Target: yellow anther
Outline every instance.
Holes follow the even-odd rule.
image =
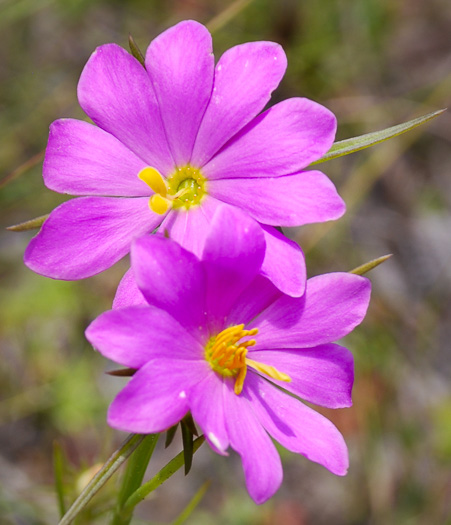
[[[288,382],[292,379],[286,374],[277,370],[275,367],[263,364],[247,358],[248,347],[256,345],[256,340],[252,339],[245,341],[239,341],[244,337],[257,335],[259,329],[244,330],[244,324],[229,327],[210,340],[205,350],[205,356],[211,367],[214,371],[226,377],[235,377],[234,391],[237,395],[241,393],[246,375],[248,366],[261,373],[273,379]]]
[[[168,189],[165,181],[161,174],[154,168],[150,167],[146,167],[139,172],[138,177],[144,182],[153,190],[155,194],[159,194],[163,197],[166,197]]]
[[[291,378],[286,374],[277,370],[275,367],[254,361],[254,360],[246,358],[246,364],[252,368],[274,379],[286,382],[291,382]]]
[[[160,194],[156,193],[150,198],[149,202],[149,206],[151,210],[158,214],[163,215],[172,205],[171,201],[161,196]]]

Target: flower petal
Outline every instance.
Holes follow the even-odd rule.
[[[225,52],[218,62],[215,71],[213,92],[203,118],[197,137],[191,161],[193,165],[201,167],[231,138],[245,125],[261,111],[269,100],[272,92],[277,87],[285,72],[287,63],[285,54],[280,45],[270,42],[252,42],[236,46]]]
[[[338,194],[332,182],[322,173],[318,171],[308,171],[291,175],[273,178],[256,179],[252,178],[244,179],[224,179],[209,182],[209,192],[214,197],[244,210],[255,219],[262,223],[276,226],[298,226],[306,224],[337,219],[342,216],[345,211],[345,204]]]
[[[197,338],[204,340],[207,336],[205,329],[205,281],[206,277],[202,265],[195,255],[183,248],[175,242],[160,235],[155,235],[142,237],[136,241],[132,247],[131,254],[132,266],[137,285],[148,302],[153,305],[166,311]]]
[[[232,305],[243,291],[254,279],[259,272],[265,255],[265,241],[260,225],[247,215],[235,208],[224,205],[218,208],[213,218],[201,258],[206,272],[208,282],[206,300],[209,326],[213,330],[222,330],[224,326],[224,320]]]
[[[228,178],[244,178],[275,177],[296,173],[324,155],[330,148],[334,140],[336,128],[336,121],[334,115],[324,107],[310,100],[301,98],[292,98],[279,103],[269,109],[246,125],[238,134],[225,145],[223,149],[204,166],[202,171],[209,180]]]
[[[262,265],[262,275],[270,279],[277,288],[285,294],[294,297],[302,296],[305,290],[306,280],[306,268],[304,255],[300,247],[293,241],[289,239],[273,227],[262,225],[266,244],[266,249],[265,258]]]
[[[98,48],[91,56],[82,72],[78,86],[78,97],[81,107],[98,126],[113,135],[146,163],[164,174],[170,174],[175,167],[166,137],[156,97],[148,74],[139,62],[122,48],[114,44],[107,44]]]
[[[208,234],[211,221],[216,210],[222,203],[211,197],[205,197],[200,206],[194,206],[187,211],[174,210],[166,216],[159,230],[173,240],[177,242],[200,258],[204,247],[206,235]]]
[[[341,434],[331,422],[313,410],[294,398],[276,388],[266,381],[255,374],[249,374],[246,384],[246,389],[249,394],[253,409],[261,425],[283,446],[293,452],[302,454],[310,460],[319,463],[336,475],[346,475],[349,464],[347,447]]]
[[[305,348],[317,346],[337,340],[351,332],[364,318],[369,302],[371,285],[369,280],[361,276],[348,273],[331,273],[318,276],[308,280],[306,292],[304,296],[300,298],[282,297],[269,306],[251,325],[259,328],[258,340],[260,349],[293,348]]]
[[[214,57],[212,51],[212,39],[207,29],[196,21],[184,21],[168,29],[152,41],[146,53],[146,68],[153,84],[158,101],[168,140],[176,165],[183,166],[190,162],[192,150],[201,121],[211,95],[213,82],[214,68]]]
[[[139,368],[145,365],[149,360],[156,359],[204,360],[204,351],[202,345],[188,333],[189,332],[167,313],[163,310],[146,305],[147,306],[133,306],[105,312],[92,322],[86,330],[86,337],[99,352],[106,357],[122,365],[133,368]]]
[[[335,344],[328,344],[306,349],[280,350],[257,350],[249,349],[248,357],[258,362],[273,366],[290,376],[292,382],[284,382],[270,379],[275,383],[305,400],[312,403],[330,408],[337,408],[350,407],[352,403],[351,395],[354,377],[353,357],[350,351],[345,348]]]
[[[66,280],[76,280],[92,276],[110,267],[128,253],[133,239],[154,229],[163,218],[149,210],[148,198],[126,198],[80,197],[64,203],[55,209],[44,223],[40,231],[30,242],[25,252],[24,261],[29,268],[38,273],[52,278]]]
[[[238,298],[230,309],[226,321],[226,325],[248,324],[252,319],[258,315],[283,294],[271,281],[261,275],[257,275],[253,282],[246,288]]]
[[[210,370],[210,371],[203,380],[195,385],[189,390],[188,397],[189,406],[194,419],[204,434],[206,439],[212,448],[218,453],[222,455],[228,455],[226,451],[229,445],[229,441],[226,426],[226,419],[224,411],[224,386],[222,378]]]
[[[124,308],[130,306],[146,305],[148,304],[138,287],[131,267],[124,275],[119,284],[114,298],[112,307],[113,309]]]
[[[229,381],[225,383],[227,390],[224,397],[226,421],[231,447],[241,456],[247,489],[251,497],[257,504],[261,504],[271,497],[278,489],[282,481],[283,476],[282,467],[279,455],[271,440],[255,416],[253,408],[248,397],[244,391],[240,395],[236,395],[233,390],[233,382]]]
[[[126,386],[115,398],[108,411],[108,424],[114,428],[125,431],[144,434],[161,432],[169,428],[181,420],[188,411],[187,394],[188,390],[203,378],[206,372],[205,362],[167,360],[159,359],[150,361],[134,375]]]
[[[43,175],[46,186],[54,191],[76,195],[137,196],[147,196],[151,193],[149,187],[137,177],[139,171],[147,165],[112,135],[89,123],[71,119],[61,119],[54,122],[51,126],[45,157],[43,169]]]

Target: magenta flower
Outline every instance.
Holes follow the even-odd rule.
[[[337,475],[344,475],[348,467],[347,449],[342,436],[331,422],[288,393],[315,404],[333,408],[350,407],[353,378],[353,357],[347,349],[331,342],[346,335],[362,321],[367,309],[371,285],[366,278],[346,273],[325,274],[308,280],[305,295],[299,299],[284,295],[268,280],[259,274],[265,251],[264,235],[257,222],[237,211],[224,206],[216,211],[200,259],[163,235],[145,236],[135,241],[131,252],[133,272],[147,304],[108,311],[96,319],[87,329],[86,338],[105,356],[137,371],[110,406],[107,420],[112,427],[128,432],[153,433],[164,431],[179,421],[189,410],[213,449],[224,456],[229,446],[241,456],[248,492],[257,503],[262,503],[274,494],[282,480],[281,461],[270,436],[286,448],[322,465]]]
[[[200,256],[212,216],[220,201],[242,209],[260,223],[268,247],[261,271],[289,294],[302,296],[305,283],[304,259],[299,247],[279,233],[273,226],[292,226],[335,219],[344,213],[344,205],[331,182],[319,171],[302,171],[312,162],[324,155],[333,143],[336,126],[334,115],[322,106],[304,98],[293,98],[277,104],[260,115],[286,70],[286,58],[281,46],[270,42],[255,42],[236,46],[225,53],[215,67],[210,34],[205,27],[195,21],[184,21],[167,30],[151,42],[146,54],[146,68],[122,48],[114,44],[101,45],[93,54],[83,70],[78,87],[80,105],[96,125],[71,119],[62,119],[52,123],[43,169],[45,185],[52,190],[82,197],[68,201],[55,209],[26,249],[25,262],[35,272],[54,278],[70,280],[89,277],[108,268],[128,253],[133,239],[159,228],[169,232],[170,237]],[[280,274],[292,275],[291,280],[281,279]]]

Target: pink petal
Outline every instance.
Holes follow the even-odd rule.
[[[243,291],[254,279],[259,272],[265,255],[265,239],[259,224],[238,209],[225,205],[218,207],[212,220],[209,233],[206,239],[201,259],[206,272],[207,279],[206,300],[209,326],[213,330],[222,330],[224,326],[224,320],[232,305]]]
[[[152,41],[146,53],[146,67],[155,90],[170,147],[177,165],[182,166],[190,162],[192,150],[201,121],[211,95],[214,71],[214,60],[211,36],[204,26],[194,21],[184,21],[168,29]]]
[[[53,211],[43,225],[40,232],[31,240],[25,252],[24,261],[29,268],[38,273],[55,279],[74,280],[92,276],[110,267],[128,253],[133,239],[153,230],[161,221],[162,217],[150,211],[147,198],[126,198],[80,197],[64,203]]]
[[[290,376],[292,382],[283,382],[270,379],[275,383],[305,400],[318,405],[333,408],[340,408],[352,406],[351,395],[354,377],[353,355],[345,348],[335,344],[322,345],[308,349],[276,350],[258,350],[258,335],[256,350],[250,349],[248,357],[256,361],[273,366]]]
[[[198,133],[191,161],[193,165],[201,167],[232,137],[264,108],[270,98],[272,91],[277,87],[285,72],[287,63],[285,54],[280,45],[270,42],[252,42],[233,47],[224,53],[218,62],[215,71],[213,93],[206,110]]]
[[[228,390],[224,396],[226,423],[231,447],[241,456],[247,489],[251,497],[257,504],[261,504],[271,497],[278,489],[282,481],[283,473],[279,455],[271,440],[255,416],[253,406],[244,391],[238,396],[233,391],[233,382],[229,381],[226,384]]]
[[[247,324],[255,317],[263,311],[271,304],[283,294],[275,287],[273,283],[261,275],[257,275],[253,282],[249,285],[237,299],[230,309],[226,319],[226,324],[230,326],[241,324]]]
[[[137,285],[148,302],[153,305],[166,311],[183,326],[188,330],[192,331],[193,335],[204,342],[208,336],[205,327],[206,323],[205,304],[205,272],[200,262],[195,255],[183,248],[175,242],[160,235],[143,236],[135,242],[131,251],[131,258],[132,266]]]
[[[318,276],[308,280],[306,292],[302,298],[295,298],[283,296],[266,309],[251,325],[259,328],[258,338],[260,349],[293,348],[305,348],[312,347],[335,341],[351,332],[364,319],[369,303],[371,285],[369,280],[361,276],[345,273],[331,273]]]
[[[273,178],[256,179],[252,178],[244,179],[224,179],[209,182],[209,192],[214,197],[244,210],[261,223],[277,226],[298,226],[306,224],[337,219],[345,213],[345,204],[338,194],[332,182],[322,173],[318,171],[307,171],[291,175]]]
[[[145,196],[151,193],[150,188],[137,177],[138,172],[147,165],[112,135],[89,123],[71,119],[62,119],[54,122],[51,126],[45,157],[43,169],[43,175],[46,186],[54,191],[76,195],[137,196]]]
[[[331,422],[299,401],[276,388],[255,374],[251,374],[247,381],[246,388],[251,399],[252,407],[261,425],[283,446],[293,452],[302,454],[310,460],[319,463],[336,475],[346,475],[349,464],[347,447],[341,434]]]
[[[131,267],[124,275],[119,284],[114,298],[112,307],[113,309],[124,308],[130,306],[146,305],[148,304],[138,287]]]
[[[78,86],[78,96],[81,107],[98,126],[110,133],[137,155],[147,164],[155,168],[165,175],[172,173],[175,167],[167,141],[156,97],[149,77],[143,66],[133,57],[122,48],[114,44],[108,44],[97,48],[88,61],[82,73]]]
[[[298,245],[293,241],[289,239],[273,227],[262,225],[266,244],[266,251],[261,273],[273,282],[276,287],[285,294],[295,297],[301,297],[305,291],[306,277],[306,270],[305,259],[302,251]]]
[[[192,386],[202,380],[206,373],[205,362],[201,363],[171,360],[158,359],[149,362],[135,374],[127,385],[117,396],[111,405],[108,414],[108,424],[113,427],[124,431],[144,434],[161,432],[169,428],[181,420],[188,411],[187,393]]]
[[[203,167],[203,173],[209,180],[239,178],[277,177],[298,172],[325,154],[330,148],[334,141],[336,126],[335,117],[329,110],[308,99],[292,98],[279,103],[269,109],[248,124],[215,156]]]
[[[229,445],[229,441],[226,426],[226,420],[224,412],[224,388],[223,379],[211,370],[210,373],[200,382],[191,388],[188,395],[188,400],[191,412],[196,423],[201,429],[211,447],[218,453],[222,455],[228,455],[226,451]]]
[[[183,327],[171,316],[163,310],[148,306],[134,306],[105,312],[90,324],[86,332],[86,337],[99,352],[106,357],[126,367],[139,368],[145,365],[149,360],[163,358],[185,360],[204,360],[204,350],[202,345]]]
[[[172,210],[166,217],[159,229],[162,233],[180,244],[186,249],[192,252],[199,258],[202,253],[206,236],[209,231],[212,218],[217,208],[221,203],[210,196],[206,196],[200,206],[194,206],[187,211],[183,210]]]

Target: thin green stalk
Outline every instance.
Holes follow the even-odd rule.
[[[178,470],[184,465],[184,453],[182,451],[169,462],[166,466],[162,468],[154,478],[145,483],[130,496],[123,507],[123,518],[125,518],[132,515],[134,507],[148,496],[148,495],[162,484]],[[193,442],[193,453],[196,452],[205,440],[204,436],[200,436]]]
[[[88,484],[75,501],[61,520],[58,525],[69,525],[86,506],[92,498],[103,486],[132,453],[142,442],[146,436],[138,434],[131,434],[122,444],[120,448],[114,452],[101,469]]]
[[[56,441],[54,441],[53,446],[53,466],[55,482],[55,486],[60,517],[63,517],[65,513],[64,488],[63,474],[64,472],[64,464],[63,453],[60,444]]]
[[[121,489],[118,496],[117,504],[111,525],[128,525],[132,517],[132,515],[125,519],[121,519],[121,510],[130,495],[140,487],[148,465],[159,437],[159,434],[150,434],[145,437],[142,443],[139,447],[132,455],[128,462],[126,470],[123,477]]]

